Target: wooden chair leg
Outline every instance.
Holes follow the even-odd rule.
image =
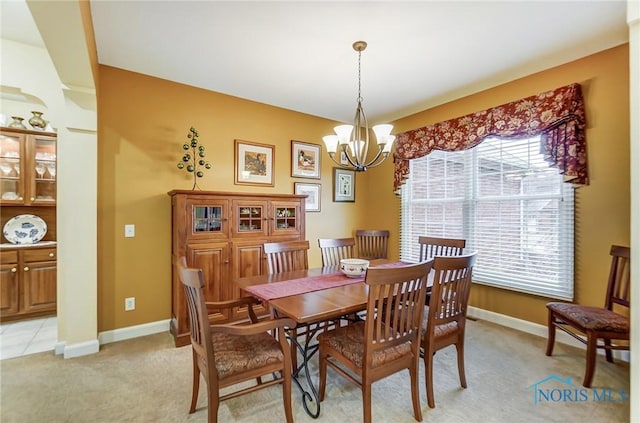
[[[587,344],[586,363],[585,378],[584,376],[583,387],[590,388],[591,386],[595,368],[596,360],[596,355],[597,347],[596,349],[597,337],[590,333],[587,333]]]
[[[190,414],[195,412],[196,408],[199,390],[200,372],[197,363],[196,353],[192,350],[193,372],[192,395],[191,403],[189,411]]]
[[[555,321],[555,317],[553,311],[549,310],[548,315],[548,336],[546,352],[546,356],[551,356],[554,348],[555,339],[556,327],[554,323]]]
[[[296,371],[298,367],[297,360],[297,356],[298,350],[296,344],[293,340],[297,340],[297,336],[298,334],[296,329],[294,328],[295,329],[291,329],[291,335],[292,340],[290,344],[291,354],[291,361],[293,370]]]
[[[426,372],[425,378],[427,397],[428,406],[431,408],[435,408],[435,404],[433,388],[433,359],[434,353],[431,349],[425,348],[424,354],[425,374]]]
[[[218,394],[217,389],[211,389],[210,385],[207,382],[208,406],[208,423],[217,423],[218,412],[219,404],[219,398]]]
[[[292,396],[291,387],[291,368],[287,368],[290,366],[286,366],[284,371],[283,378],[283,393],[284,407],[286,419],[286,423],[293,423],[292,405],[291,394]]]
[[[363,423],[371,423],[372,418],[371,405],[371,382],[366,381],[362,380],[362,386],[363,412]]]
[[[612,351],[610,348],[612,344],[610,339],[604,339],[604,344],[609,348],[605,348],[605,353],[606,359],[608,362],[613,363],[614,361]]]
[[[410,377],[412,397],[412,403],[414,412],[414,416],[416,420],[420,422],[422,421],[422,417],[420,401],[419,384],[419,357],[416,357],[414,365],[410,368]]]
[[[319,386],[318,390],[319,400],[321,402],[324,400],[326,384],[327,363],[326,361],[327,355],[323,353],[322,348],[320,348],[319,359]]]
[[[455,345],[457,352],[458,371],[461,385],[463,388],[467,388],[467,384],[466,380],[464,360],[464,338],[458,340],[458,341]]]

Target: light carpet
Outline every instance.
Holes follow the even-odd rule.
[[[482,321],[468,321],[465,358],[468,389],[459,386],[455,348],[451,347],[438,352],[435,357],[434,370],[436,409],[427,408],[424,380],[424,365],[421,361],[420,394],[424,422],[629,422],[629,364],[624,362],[609,363],[599,355],[592,389],[584,389],[581,384],[585,362],[585,351],[557,343],[552,358],[544,355],[546,339]],[[103,345],[99,353],[67,360],[48,352],[0,361],[0,419],[3,423],[80,422],[207,422],[206,387],[201,383],[197,413],[188,414],[191,392],[191,347],[174,348],[169,332]],[[293,385],[294,418],[296,422],[362,422],[362,397],[359,389],[329,369],[326,394],[319,418],[315,420],[305,414],[298,389]],[[277,386],[223,402],[219,411],[219,422],[267,423],[284,421],[281,388]],[[404,371],[373,384],[373,422],[414,422],[410,397],[409,374]],[[313,380],[317,385],[317,358],[313,358],[311,371]],[[545,394],[536,398],[536,387]]]

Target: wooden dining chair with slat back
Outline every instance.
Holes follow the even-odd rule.
[[[273,274],[290,271],[308,269],[308,251],[310,247],[308,240],[301,241],[293,241],[266,243],[262,246],[267,260],[268,273]]]
[[[546,304],[548,311],[548,337],[546,355],[551,357],[554,347],[556,327],[562,330],[587,346],[586,359],[586,365],[583,386],[589,388],[591,386],[595,370],[597,349],[604,349],[607,362],[613,362],[612,350],[629,350],[630,324],[629,316],[631,280],[630,275],[630,248],[622,246],[613,245],[609,251],[612,258],[604,305],[603,307],[598,307],[561,302],[550,302]],[[612,341],[624,341],[613,345]]]
[[[335,239],[318,239],[318,243],[321,253],[323,267],[330,266],[335,266],[339,265],[341,259],[350,258],[354,258],[355,242],[355,238],[337,238]]]
[[[462,254],[466,244],[466,239],[446,238],[442,238],[423,236],[418,237],[418,243],[420,248],[419,261],[429,260],[437,255],[440,256],[457,256]]]
[[[308,252],[310,245],[307,239],[302,241],[291,241],[266,243],[262,246],[267,260],[268,274],[273,274],[298,270],[308,269]],[[298,365],[297,354],[297,347],[295,343],[291,342],[290,346],[293,368],[297,369]],[[290,336],[296,340],[298,336],[307,333],[303,330],[301,333],[296,327],[290,328]]]
[[[356,230],[355,236],[357,247],[357,254],[358,258],[367,259],[384,259],[388,258],[388,240],[391,233],[387,230]]]
[[[364,282],[368,285],[367,316],[366,320],[333,329],[319,335],[320,349],[320,370],[319,395],[320,401],[324,401],[328,366],[351,382],[359,386],[362,392],[364,423],[371,422],[372,383],[405,369],[409,370],[411,393],[414,416],[417,421],[422,421],[419,388],[420,333],[427,282],[427,276],[431,268],[431,261],[398,267],[369,267]]]
[[[295,322],[290,319],[257,320],[251,306],[258,303],[256,299],[248,297],[220,302],[205,302],[203,290],[205,285],[202,269],[186,268],[186,260],[181,258],[178,268],[179,275],[186,297],[193,357],[193,376],[192,397],[189,413],[195,413],[198,398],[200,377],[201,374],[206,382],[208,405],[208,423],[217,423],[219,402],[278,384],[282,384],[282,390],[285,418],[288,423],[294,423],[291,405],[291,383],[292,368],[290,350],[284,334],[284,327],[295,327]],[[208,318],[208,310],[230,309],[236,307],[248,307],[252,323],[245,325],[221,324],[210,325]],[[221,395],[221,389],[253,380],[258,383],[239,388]],[[272,336],[269,331],[277,333],[277,337]],[[266,382],[263,377],[269,378]]]
[[[421,236],[418,238],[419,250],[419,261],[429,260],[437,256],[457,256],[463,254],[464,249],[466,246],[466,239],[430,237],[426,236]],[[427,291],[426,302],[427,306],[430,300],[431,294]]]
[[[433,269],[434,273],[430,304],[424,307],[424,320],[422,326],[422,345],[426,376],[425,380],[427,392],[428,407],[435,408],[433,385],[433,368],[434,354],[439,350],[451,345],[455,345],[457,352],[457,360],[460,383],[463,388],[467,387],[464,362],[464,343],[467,309],[471,284],[472,272],[476,259],[476,252],[466,255],[451,257],[436,256],[433,260]]]

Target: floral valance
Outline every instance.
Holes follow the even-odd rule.
[[[568,183],[588,185],[585,131],[586,125],[584,105],[580,84],[575,83],[570,85],[482,111],[409,131],[397,135],[394,157],[395,166],[394,181],[394,190],[398,190],[409,175],[409,160],[425,156],[435,149],[450,151],[464,150],[473,147],[489,137],[522,138],[541,135],[541,151],[550,165],[558,167]]]

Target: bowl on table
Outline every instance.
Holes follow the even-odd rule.
[[[340,259],[340,269],[342,273],[349,277],[355,278],[364,276],[369,265],[369,261],[363,259],[352,258],[348,259]]]

